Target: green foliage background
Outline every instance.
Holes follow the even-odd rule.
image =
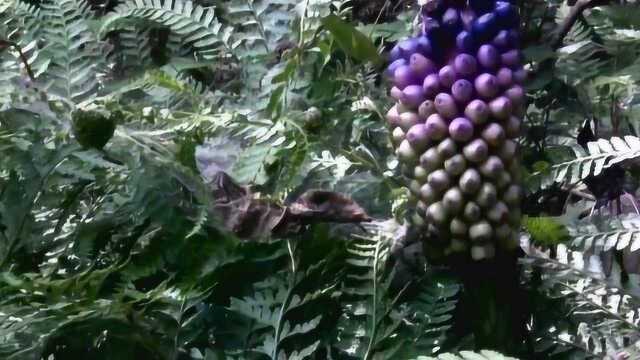
[[[417,261],[408,282],[398,285],[395,281],[402,270],[391,261],[398,229],[408,204],[382,115],[390,104],[382,74],[388,45],[412,33],[418,9],[413,2],[305,0],[123,0],[109,1],[51,0],[29,3],[18,0],[0,0],[0,321],[0,359],[423,359],[434,356],[469,359],[504,359],[494,352],[470,353],[476,347],[459,302],[464,287],[447,269]],[[640,141],[637,136],[640,33],[640,7],[634,2],[614,2],[585,11],[557,49],[550,45],[553,31],[568,18],[570,6],[562,1],[521,1],[525,52],[531,76],[522,169],[527,172],[527,219],[523,233],[522,284],[531,302],[526,350],[517,357],[539,359],[578,359],[636,353],[640,338],[638,278],[627,264],[640,246],[640,218],[633,201],[616,211],[585,185],[608,169],[622,167],[627,192],[635,195]],[[285,205],[306,189],[319,188],[347,193],[375,219],[365,226],[310,225],[296,236],[240,239],[211,211],[214,197],[196,150],[213,146],[226,172],[263,199]],[[73,115],[86,110],[97,111],[118,125],[105,148],[82,147],[75,137]],[[586,118],[597,122],[597,138],[581,149],[576,140]],[[597,259],[610,259],[615,272],[589,266]],[[30,80],[17,49],[24,53],[35,78]]]

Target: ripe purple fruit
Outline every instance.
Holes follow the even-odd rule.
[[[423,83],[423,88],[425,96],[429,98],[433,97],[437,94],[439,93],[441,87],[441,83],[438,75],[434,74],[432,74],[425,77]]]
[[[445,88],[450,88],[452,85],[457,79],[457,75],[455,70],[453,66],[449,65],[447,65],[442,67],[438,73],[439,80],[442,87]]]
[[[410,130],[405,134],[406,139],[411,145],[414,149],[418,150],[422,150],[428,146],[430,138],[429,137],[429,133],[425,124],[419,123],[410,128]]]
[[[425,119],[432,115],[436,113],[435,105],[432,100],[426,100],[418,107],[418,112],[420,116],[421,117]]]
[[[477,93],[484,98],[490,99],[496,96],[499,90],[499,85],[497,79],[494,75],[488,73],[484,73],[480,75],[475,79],[475,88]]]
[[[474,87],[472,83],[465,79],[460,79],[455,82],[452,86],[451,92],[455,100],[460,103],[466,103],[470,101],[473,95],[474,91]]]
[[[502,64],[503,64],[508,67],[514,68],[520,65],[521,56],[519,51],[514,49],[515,50],[510,50],[502,54],[501,59]]]
[[[465,110],[465,116],[473,122],[474,124],[479,125],[484,124],[487,120],[490,114],[490,110],[488,106],[484,101],[476,99],[470,102],[467,106]]]
[[[422,34],[403,41],[391,50],[390,63],[386,71],[392,84],[391,95],[397,104],[385,114],[391,130],[391,138],[401,165],[400,170],[411,192],[408,205],[413,211],[407,216],[411,226],[418,227],[420,234],[427,234],[436,253],[447,255],[464,251],[473,260],[484,260],[495,256],[496,246],[511,252],[517,245],[516,237],[519,224],[522,190],[518,183],[521,177],[517,160],[518,146],[513,139],[519,135],[526,107],[526,96],[523,87],[527,74],[522,65],[522,54],[519,49],[518,14],[513,1],[497,0],[428,0],[422,9]]]
[[[413,108],[417,108],[425,99],[425,94],[422,86],[418,85],[408,85],[403,91],[402,103],[409,107]]]
[[[402,90],[407,86],[411,85],[415,85],[419,83],[418,78],[414,74],[409,65],[400,65],[394,72],[394,83],[396,87]]]
[[[477,66],[478,66],[476,58],[468,54],[463,53],[457,56],[454,61],[454,68],[455,72],[461,76],[465,76],[466,77],[475,75],[477,71]]]
[[[451,119],[458,115],[458,109],[454,98],[450,94],[446,93],[439,93],[434,99],[436,109],[440,115],[442,115],[444,118]]]
[[[446,137],[448,132],[448,127],[446,122],[442,116],[436,113],[437,114],[430,115],[425,124],[428,132],[431,139],[436,140],[440,140]]]
[[[434,73],[436,71],[436,67],[434,63],[419,53],[414,53],[410,58],[409,65],[415,75],[420,78],[424,78],[426,75]]]
[[[502,67],[504,68],[500,68],[496,74],[496,77],[499,85],[504,88],[507,88],[513,85],[514,81],[513,76],[513,72],[510,68]]]
[[[500,55],[497,49],[493,46],[489,44],[485,44],[479,47],[477,55],[478,61],[483,67],[488,69],[492,69],[496,68],[499,64],[500,60]]]
[[[461,31],[456,38],[456,44],[457,48],[460,52],[467,53],[473,53],[475,50],[475,42],[471,33],[467,31]]]
[[[465,142],[469,140],[473,137],[474,127],[472,123],[467,119],[463,117],[454,119],[449,126],[449,133],[451,138],[459,142]]]

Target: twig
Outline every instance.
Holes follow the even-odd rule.
[[[609,4],[612,0],[578,0],[575,4],[571,9],[569,15],[564,19],[552,41],[551,45],[554,50],[560,48],[565,38],[581,15],[586,10],[594,7],[601,6]]]

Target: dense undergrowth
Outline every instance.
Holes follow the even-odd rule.
[[[450,352],[465,358],[502,359],[496,352],[470,353],[464,350],[477,350],[463,284],[450,268],[425,262],[421,247],[403,241],[408,192],[403,186],[383,116],[391,104],[382,72],[390,44],[413,33],[418,9],[414,2],[303,0],[168,0],[55,0],[39,1],[0,0],[0,359],[418,359]],[[640,147],[637,101],[640,8],[635,1],[535,1],[520,1],[526,61],[530,76],[522,158],[527,193],[523,211],[521,285],[527,296],[526,335],[520,350],[508,355],[534,359],[635,358],[640,337],[639,267],[640,217],[636,198]]]

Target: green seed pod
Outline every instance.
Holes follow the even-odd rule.
[[[469,227],[469,237],[471,241],[476,242],[487,242],[491,240],[493,236],[493,229],[491,225],[486,221],[481,221],[474,224]]]
[[[492,183],[486,182],[482,184],[482,185],[477,195],[475,200],[477,204],[481,206],[482,208],[487,209],[493,206],[497,202],[498,196],[498,192],[495,186]]]
[[[450,158],[445,161],[444,164],[445,171],[452,176],[457,176],[462,174],[467,168],[467,164],[466,160],[463,155],[457,154]]]
[[[448,218],[448,214],[447,214],[446,210],[441,202],[437,202],[429,206],[426,213],[426,218],[430,220],[434,223],[438,225],[443,225],[447,222]]]
[[[480,220],[482,217],[482,210],[480,206],[474,202],[468,202],[465,207],[464,212],[463,212],[465,220],[470,223],[476,222]]]
[[[451,220],[450,226],[450,230],[451,234],[455,237],[462,238],[466,238],[468,231],[468,227],[466,223],[461,219],[459,218],[455,218]]]
[[[448,214],[456,215],[462,211],[464,206],[464,197],[461,190],[457,187],[453,187],[444,194],[442,202]]]
[[[495,254],[495,246],[492,244],[486,244],[484,245],[479,245],[471,247],[471,256],[473,260],[478,261],[494,258]]]

